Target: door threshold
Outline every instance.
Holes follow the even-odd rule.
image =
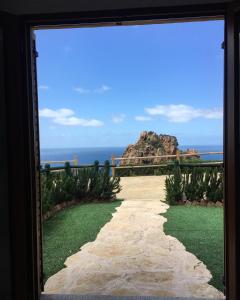
[[[83,295],[57,294],[42,294],[40,298],[40,300],[126,300],[176,300],[213,300],[213,298],[205,298],[185,297],[165,297],[145,296],[120,296],[100,295]],[[215,298],[215,300],[221,300],[216,298]]]

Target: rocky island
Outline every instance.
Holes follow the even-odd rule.
[[[178,148],[178,142],[176,137],[174,136],[163,134],[158,134],[152,131],[143,131],[140,136],[137,142],[133,144],[128,145],[122,156],[123,158],[140,157],[158,156],[165,155],[176,155]],[[148,158],[146,159],[127,159],[121,161],[121,165],[128,165],[149,164],[156,164],[160,162],[160,158]]]

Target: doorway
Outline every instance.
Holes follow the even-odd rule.
[[[149,115],[145,116],[135,116],[135,121],[144,122],[151,121],[151,117],[155,115],[166,117],[165,122],[172,121],[174,117],[178,124],[182,122],[182,117],[189,119],[200,118],[202,117],[208,119],[221,119],[221,109],[217,108],[212,109],[198,108],[193,107],[181,103],[175,104],[170,103],[161,106],[149,107],[148,110]],[[96,119],[84,119],[74,115],[74,112],[64,108],[59,108],[58,110],[44,107],[40,112],[40,117],[47,118],[55,124],[48,128],[53,131],[56,124],[71,126],[75,124],[85,127],[86,124],[90,124],[101,125],[101,121]],[[93,94],[101,94],[111,90],[111,87],[105,84],[93,90],[80,86],[73,87],[75,91],[86,97]],[[121,113],[120,115],[113,115],[112,117],[113,123],[120,124],[125,118],[125,114]],[[40,83],[39,87],[45,94],[45,98],[48,91],[51,93],[51,88],[46,84],[42,84]],[[66,46],[64,49],[68,55],[72,51],[71,46]],[[63,139],[64,137],[63,130],[61,133]],[[176,113],[179,112],[180,116]],[[93,30],[92,28],[87,30]]]

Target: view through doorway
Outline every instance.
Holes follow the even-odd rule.
[[[41,174],[41,185],[43,216],[43,262],[45,293],[53,293],[138,296],[151,296],[223,298],[224,252],[223,225],[223,56],[224,22],[220,20],[209,21],[162,24],[63,29],[35,30],[38,55],[37,62],[40,134]]]

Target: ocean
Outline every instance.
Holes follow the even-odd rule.
[[[55,148],[57,149],[51,148],[45,148],[41,149],[41,162],[46,161],[64,161],[73,160],[76,156],[79,165],[84,164],[93,164],[94,161],[97,160],[102,164],[107,160],[111,160],[113,153],[117,157],[121,157],[126,147],[94,147],[96,148],[90,147],[92,148]],[[179,147],[180,150],[193,149],[197,150],[199,152],[223,152],[223,146],[203,145],[200,146],[196,145],[184,145]],[[215,154],[217,155],[207,155],[201,156],[202,159],[207,160],[222,160],[224,155]],[[61,164],[56,164],[53,166],[58,166]]]

